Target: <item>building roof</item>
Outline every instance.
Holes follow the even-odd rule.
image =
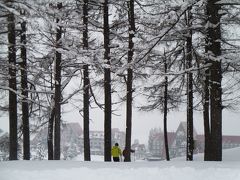
[[[231,143],[235,143],[240,144],[240,136],[230,136],[224,135],[223,134],[222,139],[223,144],[224,142]]]
[[[173,143],[176,136],[176,133],[174,132],[169,132],[167,133],[168,139],[168,144],[171,145],[173,144],[171,143]],[[164,142],[164,133],[160,132],[162,133],[158,133],[154,135],[153,140],[163,140]]]
[[[184,131],[186,135],[187,133],[187,122],[185,121],[181,121],[183,122],[180,122],[179,126],[177,130],[177,131],[182,128]],[[196,129],[193,127],[193,134],[194,138],[196,138],[198,134],[197,133]]]
[[[92,138],[100,138],[100,139],[104,138],[104,132],[102,131],[90,131],[89,135],[91,139]]]
[[[227,135],[223,135],[222,138],[222,143],[229,143],[236,144],[240,144],[240,136],[233,136]],[[204,142],[204,138],[205,139],[204,135],[197,135],[196,140],[202,142]]]
[[[187,131],[187,122],[180,122],[179,126],[178,127],[176,132],[175,132],[168,132],[168,143],[170,147],[174,141],[174,140],[176,137],[176,133],[178,131],[182,129],[185,133],[186,135]],[[224,135],[222,137],[222,142],[225,143],[240,144],[240,136]],[[164,139],[163,132],[161,132],[153,134],[152,138],[157,141],[160,140],[164,141]],[[200,142],[204,142],[204,135],[198,135],[194,127],[194,139]]]

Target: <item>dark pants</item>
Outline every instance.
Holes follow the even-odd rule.
[[[115,162],[119,162],[120,161],[119,157],[113,157],[113,161]]]

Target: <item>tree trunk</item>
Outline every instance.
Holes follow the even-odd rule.
[[[51,109],[48,125],[48,137],[47,141],[48,145],[48,160],[54,160],[54,146],[53,142],[54,128],[55,110],[54,97],[53,95],[51,98],[51,104],[50,109],[51,107],[50,111]],[[54,88],[53,81],[53,70],[51,67],[51,75],[50,77],[51,81],[50,79],[51,85],[51,90],[52,92]]]
[[[192,8],[190,7],[187,12],[186,18],[188,29],[189,27],[186,43],[186,67],[188,71],[187,72],[187,158],[186,156],[187,161],[192,161],[193,159],[194,144],[193,133],[193,77],[192,73],[190,69],[192,68],[192,29],[191,31],[192,23],[192,15],[191,10]]]
[[[134,8],[134,0],[130,0],[128,3],[128,11],[129,31],[129,37],[128,64],[129,66],[127,72],[128,70],[127,77],[127,98],[126,111],[127,109],[126,116],[126,141],[125,147],[126,151],[125,160],[126,162],[130,162],[131,160],[131,146],[132,126],[132,95],[133,91],[132,87],[133,77],[133,72],[132,68],[131,63],[133,59],[134,51],[134,46],[133,39],[135,35],[135,27]]]
[[[51,112],[48,124],[48,137],[47,141],[48,145],[48,160],[53,160],[54,158],[53,142],[53,130],[55,129],[53,129],[55,114],[55,108],[53,107],[51,111]]]
[[[17,97],[16,92],[17,88],[16,77],[16,46],[15,48],[16,42],[15,23],[15,19],[14,14],[10,12],[7,17],[8,23],[8,43],[9,43],[8,47],[8,51],[9,71],[9,137],[10,141],[9,148],[9,160],[17,160],[18,158],[17,153],[18,155],[18,151],[17,124]],[[13,1],[9,1],[10,4]]]
[[[165,76],[165,82],[164,97],[164,140],[165,150],[166,160],[169,161],[170,159],[169,153],[168,140],[167,125],[167,121],[168,105],[168,78],[169,77]],[[165,75],[167,72],[167,60],[165,57],[164,63]]]
[[[83,97],[84,105],[84,112],[83,116],[84,120],[84,159],[85,161],[89,161],[91,160],[90,151],[90,147],[89,128],[89,90],[90,86],[89,77],[88,65],[87,64],[83,66],[84,74],[84,93]],[[83,9],[83,22],[84,26],[83,35],[83,46],[84,50],[88,50],[88,0],[84,0]]]
[[[103,4],[103,8],[104,24],[104,48],[105,50],[104,55],[104,59],[109,67],[106,68],[105,66],[104,71],[104,81],[105,97],[104,122],[104,160],[107,161],[111,161],[111,115],[112,111],[111,102],[111,80],[110,61],[110,46],[109,48],[110,43],[109,34],[110,36],[109,27],[109,19],[108,4],[109,6],[108,0],[105,0]]]
[[[22,113],[23,131],[23,159],[25,160],[29,160],[30,158],[30,140],[29,121],[29,113],[28,94],[28,90],[27,67],[27,59],[26,42],[27,44],[26,35],[26,23],[25,21],[21,23],[21,60],[22,58],[21,67],[21,79],[22,97],[23,95],[22,104]],[[25,12],[23,12],[22,15],[25,15]]]
[[[61,54],[58,49],[59,47],[60,49],[62,45],[61,41],[62,31],[62,27],[59,25],[58,25],[56,37],[56,56],[55,83],[55,118],[54,145],[54,159],[56,160],[60,160],[61,151],[60,150],[61,131],[61,58]],[[62,3],[58,3],[57,6],[59,10],[62,8]],[[61,20],[57,19],[57,23],[59,23],[59,21]]]
[[[221,37],[220,20],[221,17],[218,12],[220,11],[221,7],[220,5],[216,4],[219,0],[208,0],[206,10],[208,21],[209,26],[207,28],[207,37],[206,42],[207,40],[206,50],[209,57],[209,61],[211,65],[209,69],[210,76],[209,81],[210,79],[210,102],[211,134],[211,158],[207,160],[218,161],[222,161],[222,96],[221,81],[222,79],[221,60],[217,58],[221,55],[221,45],[220,41]]]
[[[211,146],[211,133],[210,126],[209,109],[209,76],[209,69],[207,69],[206,71],[205,69],[205,74],[204,89],[203,98],[204,100],[203,105],[203,109],[204,127],[205,144],[204,151],[204,160],[206,161],[211,159],[211,151],[212,153]]]

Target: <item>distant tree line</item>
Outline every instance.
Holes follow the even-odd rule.
[[[66,2],[58,0],[32,0],[28,1],[20,0],[1,0],[0,5],[0,90],[0,112],[9,114],[9,160],[22,159],[18,150],[22,139],[23,159],[27,160],[31,159],[30,147],[30,134],[44,126],[48,126],[48,160],[59,160],[61,156],[60,144],[62,115],[64,105],[74,104],[82,115],[84,134],[84,161],[91,161],[89,129],[91,107],[96,106],[104,112],[104,161],[111,161],[111,127],[112,117],[116,104],[126,103],[126,131],[125,148],[127,149],[126,160],[131,161],[130,155],[132,130],[132,115],[133,105],[139,97],[144,98],[144,102],[137,104],[140,110],[146,111],[159,110],[163,112],[164,126],[164,139],[166,158],[170,160],[169,156],[167,132],[167,116],[169,111],[177,109],[182,106],[186,107],[187,135],[186,160],[193,160],[194,141],[193,136],[193,128],[194,110],[203,112],[203,119],[205,139],[205,153],[204,160],[209,161],[222,161],[222,112],[224,108],[236,108],[239,102],[239,64],[239,35],[234,29],[239,28],[240,13],[240,3],[230,0],[226,2],[218,0],[169,1],[159,0],[104,0],[100,1],[92,0],[70,0]],[[71,85],[79,83],[77,88]]]

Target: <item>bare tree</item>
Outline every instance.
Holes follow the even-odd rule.
[[[168,79],[167,75],[165,75],[164,93],[164,105],[163,109],[164,117],[163,122],[164,120],[164,143],[166,156],[166,160],[168,161],[170,160],[169,151],[168,137],[167,126],[167,122],[168,106]],[[165,74],[167,74],[168,70],[168,68],[167,59],[165,55],[164,60],[164,68]]]
[[[108,8],[109,4],[108,0],[104,0],[103,5],[103,19],[104,23],[103,27],[104,33],[103,31],[104,37],[104,59],[105,63],[104,74],[104,91],[105,96],[104,101],[105,101],[104,114],[104,159],[106,161],[111,161],[111,115],[112,111],[111,96],[111,75],[110,64],[111,66],[110,59],[110,40],[109,35],[110,37],[109,22],[109,10]]]
[[[48,160],[53,160],[54,158],[53,142],[53,135],[54,125],[54,121],[55,115],[54,117],[55,107],[52,107],[50,114],[50,117],[48,123],[48,133],[47,137],[48,151]]]
[[[84,76],[84,92],[83,94],[84,108],[83,112],[84,111],[83,115],[84,121],[84,159],[85,161],[89,161],[91,160],[90,151],[90,147],[89,128],[89,94],[90,86],[88,64],[86,64],[83,66]],[[88,0],[84,0],[83,3],[83,24],[84,28],[83,33],[83,46],[84,50],[88,50],[88,14],[89,2]]]
[[[126,142],[125,148],[126,150],[125,161],[129,162],[130,160],[131,162],[131,154],[130,156],[131,150],[131,145],[132,125],[132,103],[133,99],[132,96],[133,90],[132,86],[133,76],[133,70],[131,66],[132,60],[133,62],[134,48],[134,44],[133,39],[135,35],[136,28],[135,27],[134,7],[134,0],[131,0],[127,2],[128,8],[128,17],[129,27],[128,31],[129,35],[128,40],[128,60],[127,79],[127,100],[126,108],[127,112],[126,113],[126,137],[125,144]]]
[[[188,28],[188,34],[186,40],[186,59],[187,79],[187,154],[186,152],[187,156],[186,158],[188,161],[192,161],[193,159],[194,142],[193,137],[193,75],[191,70],[192,66],[192,48],[193,50],[192,43],[192,21],[193,21],[191,9],[192,11],[192,9],[191,5],[186,13],[186,23]]]
[[[22,61],[20,65],[21,67],[21,79],[22,97],[22,113],[23,133],[23,159],[28,160],[30,159],[30,139],[29,120],[29,112],[28,93],[28,84],[27,65],[27,51],[26,47],[27,43],[26,34],[26,21],[22,21],[24,22],[21,22],[21,57]],[[23,10],[21,10],[21,15],[25,16],[25,11]]]
[[[206,46],[205,51],[206,49],[207,60],[210,66],[205,75],[210,77],[205,79],[209,80],[205,85],[205,90],[209,92],[205,92],[205,109],[204,115],[205,133],[205,139],[206,143],[205,148],[205,155],[204,159],[212,161],[222,161],[222,95],[221,82],[222,78],[221,61],[219,58],[221,54],[221,42],[219,41],[221,38],[220,20],[221,16],[218,12],[219,12],[222,6],[216,3],[220,0],[208,0],[206,5],[207,25]],[[210,100],[210,110],[207,109],[208,104],[207,100]],[[206,97],[208,95],[209,93],[209,97]]]
[[[8,27],[8,44],[9,42],[8,49],[8,59],[9,65],[8,63],[9,69],[9,133],[10,138],[9,155],[9,160],[17,160],[18,158],[18,150],[17,152],[18,148],[17,127],[17,97],[16,90],[17,92],[16,72],[16,41],[15,22],[15,18],[13,12],[9,12],[8,17],[7,15]],[[9,7],[12,8],[13,2],[14,1],[10,0],[7,2],[9,3]]]
[[[61,65],[62,55],[60,51],[61,46],[62,42],[61,35],[62,37],[62,28],[60,24],[60,20],[58,16],[57,19],[56,23],[58,24],[56,38],[56,55],[55,59],[56,63],[55,68],[55,94],[54,98],[55,114],[54,134],[54,159],[56,160],[60,160],[61,150],[60,150],[61,130],[61,101],[62,97],[61,90]],[[58,3],[57,5],[57,9],[60,11],[62,7],[62,3]]]

